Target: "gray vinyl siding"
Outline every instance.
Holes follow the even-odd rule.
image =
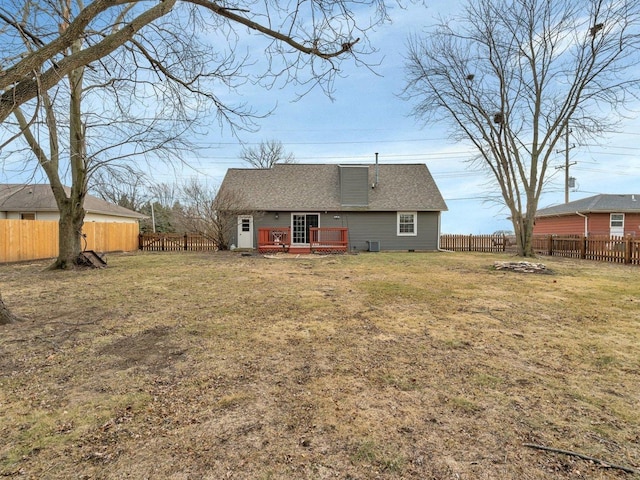
[[[439,212],[417,212],[417,236],[397,236],[397,212],[350,212],[344,214],[344,224],[349,230],[349,247],[351,251],[368,251],[368,241],[379,241],[381,251],[388,250],[406,250],[433,251],[438,249],[439,233]]]
[[[417,236],[397,236],[397,212],[320,212],[308,210],[310,211],[298,211],[294,213],[320,213],[319,227],[347,227],[349,232],[349,250],[353,252],[369,250],[367,241],[379,241],[381,250],[401,250],[434,251],[438,249],[440,212],[417,212]],[[259,227],[291,227],[291,212],[278,212],[278,219],[275,218],[275,212],[265,212],[264,214],[254,215],[254,246],[257,247],[257,233]]]
[[[255,244],[257,246],[257,228],[276,227],[278,228],[283,227],[291,227],[291,216],[290,212],[277,212],[278,218],[275,218],[276,212],[266,212],[257,216],[254,214],[254,234],[256,239]]]
[[[341,205],[346,206],[368,206],[369,202],[368,196],[369,192],[369,171],[368,167],[356,166],[340,166],[340,185]]]
[[[343,216],[342,212],[320,212],[311,210],[305,211],[301,210],[293,212],[289,211],[277,213],[278,217],[277,219],[275,218],[276,212],[265,212],[258,215],[254,215],[254,228],[255,244],[257,245],[257,228],[276,227],[291,227],[292,217],[292,213],[301,214],[319,214],[319,227],[344,227],[342,220]]]

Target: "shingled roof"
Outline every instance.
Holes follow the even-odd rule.
[[[221,185],[221,190],[237,192],[248,209],[266,211],[288,211],[295,210],[318,211],[446,211],[447,207],[442,196],[425,164],[378,164],[377,185],[369,190],[369,203],[367,207],[346,207],[340,204],[340,166],[335,164],[276,164],[270,169],[229,169]],[[376,182],[376,165],[361,165],[369,167],[369,186]]]
[[[640,194],[600,194],[595,196],[589,197],[563,204],[541,209],[536,212],[537,217],[557,216],[573,214],[577,212],[584,214],[589,213],[640,213]]]
[[[58,208],[55,201],[50,185],[46,184],[35,184],[31,185],[17,184],[0,184],[0,211],[13,212],[27,212],[31,211],[50,212],[58,212]],[[147,218],[146,216],[131,210],[105,201],[90,195],[85,196],[84,209],[90,213],[140,219]],[[68,194],[69,192],[68,187],[64,187]]]

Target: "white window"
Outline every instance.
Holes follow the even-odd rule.
[[[610,217],[610,226],[614,228],[619,227],[624,227],[624,214],[611,214]]]
[[[610,213],[610,236],[624,236],[624,221],[625,215],[621,213]]]
[[[417,236],[417,212],[397,212],[397,236]]]

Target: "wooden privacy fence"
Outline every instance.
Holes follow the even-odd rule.
[[[145,251],[214,251],[218,248],[216,242],[209,238],[203,235],[194,233],[183,234],[167,233],[145,233],[139,235],[138,249]]]
[[[534,251],[539,254],[610,262],[640,265],[640,240],[630,236],[624,237],[592,236],[569,236],[545,235],[533,237],[533,243]]]
[[[546,235],[533,237],[533,248],[537,254],[630,264],[640,265],[640,240],[630,236],[624,237],[592,236],[569,236]],[[440,249],[462,252],[497,252],[514,251],[515,243],[513,237],[501,235],[453,235],[447,234],[440,237]]]
[[[0,220],[0,263],[52,258],[57,257],[59,248],[58,237],[58,221],[20,220]],[[126,223],[86,222],[83,227],[83,232],[86,236],[82,243],[84,249],[100,252],[133,251],[138,248],[138,241],[139,227],[137,222]]]
[[[510,238],[504,235],[463,235],[445,234],[440,237],[440,249],[460,252],[464,251],[473,252],[504,252],[512,245]]]

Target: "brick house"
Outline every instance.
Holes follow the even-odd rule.
[[[535,218],[534,235],[547,235],[551,234],[564,235],[609,236],[627,236],[640,237],[640,194],[600,194],[594,196],[538,210]]]

